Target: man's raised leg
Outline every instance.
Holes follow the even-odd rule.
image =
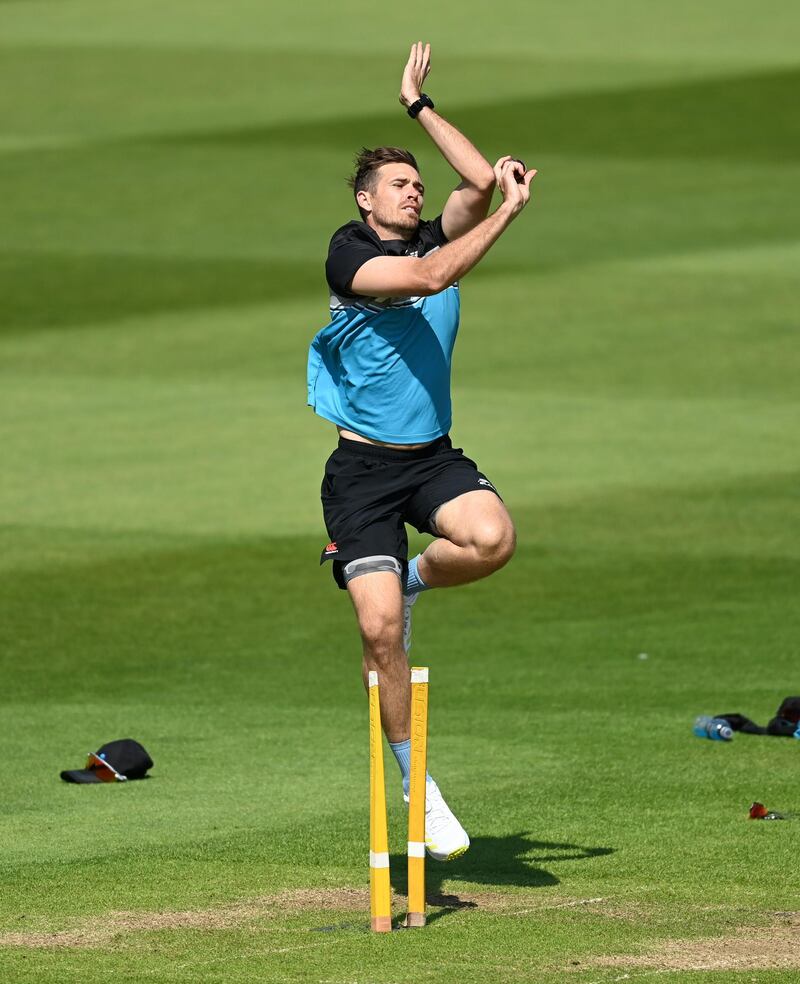
[[[515,529],[509,513],[500,498],[489,490],[478,490],[465,493],[443,504],[434,515],[439,538],[433,541],[419,557],[417,567],[419,577],[427,587],[444,587],[467,583],[486,577],[506,564],[514,553],[516,542]]]

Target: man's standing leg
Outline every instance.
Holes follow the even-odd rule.
[[[381,705],[381,718],[384,731],[390,743],[406,741],[410,734],[410,677],[408,664],[402,641],[402,599],[400,578],[387,570],[360,575],[349,581],[347,587],[356,613],[363,646],[362,673],[365,687],[368,687],[368,674],[372,669],[379,673]]]
[[[368,672],[377,671],[380,684],[381,714],[384,731],[403,773],[404,790],[407,794],[410,765],[410,733],[411,689],[409,665],[403,643],[403,602],[399,572],[373,571],[350,579],[346,585],[356,612],[363,645],[362,671],[365,685],[368,689]],[[463,854],[469,848],[469,837],[444,800],[436,783],[428,775],[426,785],[426,847],[430,856],[438,860],[450,860]]]

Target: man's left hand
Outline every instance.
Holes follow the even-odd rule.
[[[430,59],[431,47],[429,43],[418,42],[411,45],[410,55],[403,74],[399,99],[402,105],[408,107],[419,99],[422,91],[422,86],[430,71]]]

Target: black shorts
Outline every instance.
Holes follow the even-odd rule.
[[[459,448],[453,448],[449,436],[445,436],[422,448],[414,450],[396,450],[340,438],[338,447],[327,461],[321,492],[325,524],[331,541],[322,554],[320,563],[332,558],[334,578],[341,588],[345,588],[342,567],[353,560],[376,555],[391,556],[407,564],[408,544],[405,523],[409,523],[422,533],[438,534],[432,523],[433,514],[441,505],[466,492],[487,489],[499,495],[491,482]]]

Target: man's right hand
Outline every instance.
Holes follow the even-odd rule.
[[[494,171],[497,185],[503,196],[504,201],[501,207],[511,212],[512,217],[518,215],[530,199],[530,185],[537,172],[536,168],[525,171],[521,162],[507,155],[498,160],[494,167]]]
[[[409,107],[420,98],[422,86],[430,71],[430,63],[431,45],[418,42],[411,46],[409,58],[405,67],[401,82],[400,101],[402,105]]]

